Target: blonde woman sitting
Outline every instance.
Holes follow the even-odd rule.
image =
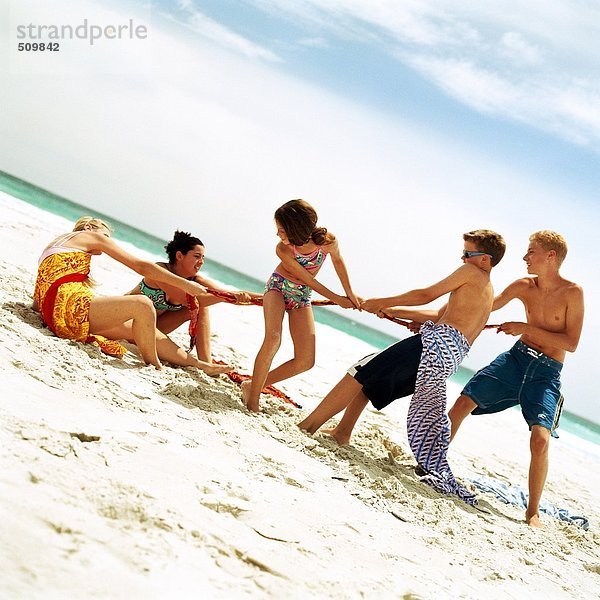
[[[43,321],[58,337],[95,344],[105,353],[115,356],[122,356],[127,351],[117,340],[132,340],[138,347],[144,361],[161,369],[161,359],[175,365],[198,367],[211,376],[231,369],[227,366],[220,366],[198,360],[178,346],[156,328],[156,312],[151,300],[143,296],[120,296],[100,297],[93,294],[89,275],[91,256],[104,253],[144,277],[178,287],[191,295],[203,294],[205,290],[200,284],[177,276],[151,262],[137,258],[119,247],[111,238],[112,229],[106,222],[90,217],[82,217],[77,221],[72,232],[57,237],[43,252],[40,258],[34,293],[34,308],[41,313]]]

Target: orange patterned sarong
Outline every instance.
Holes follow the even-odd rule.
[[[61,252],[52,254],[43,260],[39,267],[34,292],[34,299],[38,306],[44,322],[58,337],[96,345],[106,354],[121,357],[126,353],[126,349],[119,342],[89,333],[89,307],[93,295],[89,282],[89,275],[91,255],[85,252]]]

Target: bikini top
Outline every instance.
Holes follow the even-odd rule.
[[[298,252],[295,246],[293,246],[296,261],[304,268],[308,271],[311,272],[318,270],[323,263],[328,253],[319,245],[313,252],[305,255]]]
[[[83,231],[75,231],[59,236],[55,242],[43,251],[38,261],[38,267],[49,256],[60,253],[71,252],[80,252],[86,254],[91,254],[81,249],[69,247],[65,247],[64,244]]]
[[[168,301],[166,292],[160,288],[154,288],[147,285],[143,279],[139,285],[140,292],[152,301],[156,310],[177,311],[182,309],[184,305],[178,304],[174,304]]]

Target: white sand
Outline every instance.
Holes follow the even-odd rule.
[[[570,443],[567,435],[552,443],[550,472],[545,498],[591,520],[589,531],[545,517],[545,531],[528,529],[522,522],[523,511],[480,493],[481,512],[449,497],[440,496],[416,479],[402,424],[407,402],[401,400],[385,414],[369,411],[358,428],[352,448],[339,448],[324,436],[307,437],[294,426],[305,412],[264,397],[260,416],[249,415],[240,408],[239,389],[224,377],[212,379],[191,369],[145,368],[133,353],[121,361],[101,355],[95,348],[53,338],[30,307],[37,257],[46,242],[69,227],[67,222],[0,193],[2,256],[0,260],[0,364],[3,372],[0,411],[0,598],[132,598],[263,597],[518,598],[596,598],[600,584],[598,448]],[[528,432],[517,411],[467,420],[450,454],[454,472],[460,478],[486,473],[524,486],[528,463]],[[321,325],[318,329],[318,364],[311,372],[282,386],[295,398],[310,407],[339,379],[347,365],[370,350],[366,345]],[[248,371],[260,342],[262,319],[260,309],[218,306],[212,312],[216,354]],[[140,278],[105,257],[97,257],[93,273],[105,294],[129,290]],[[173,337],[184,344],[184,330]]]

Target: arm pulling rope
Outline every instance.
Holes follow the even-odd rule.
[[[251,301],[246,303],[238,303],[233,293],[207,288],[207,292],[220,298],[226,302],[231,303],[236,303],[240,305],[253,305],[262,306],[262,298],[256,297],[251,299]],[[385,315],[384,318],[405,327],[410,328],[410,322],[396,317]],[[335,305],[334,301],[328,300],[315,300],[310,303],[314,306],[328,306]],[[500,325],[493,324],[489,324],[484,327],[484,329],[497,329]]]

